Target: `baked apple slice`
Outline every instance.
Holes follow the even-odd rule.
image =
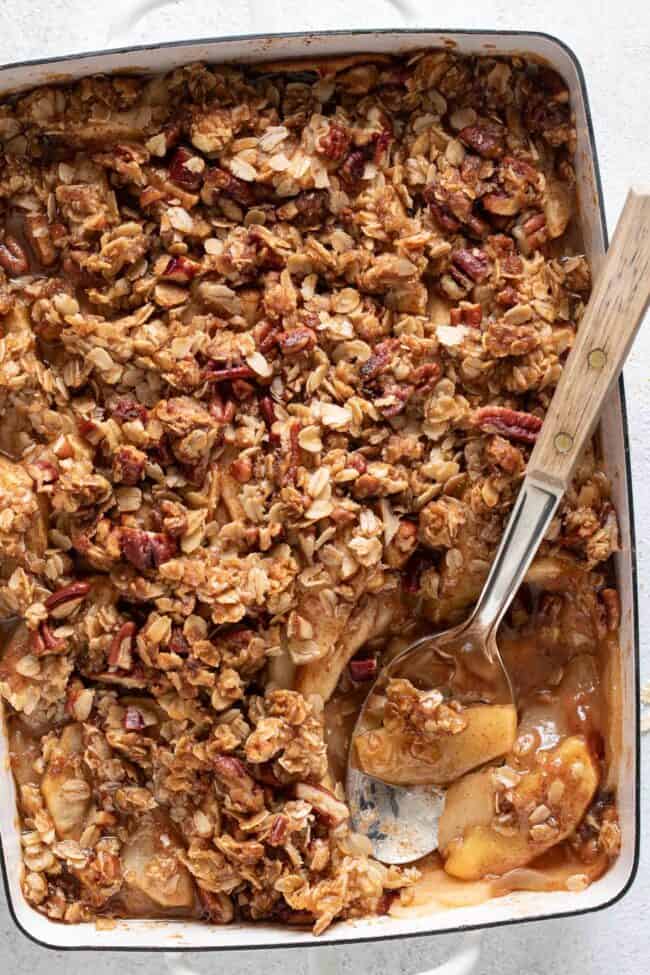
[[[489,875],[500,875],[526,864],[570,835],[581,821],[595,793],[599,779],[598,766],[583,737],[575,735],[565,739],[554,749],[540,753],[534,769],[520,773],[511,768],[481,770],[468,775],[449,788],[439,826],[439,848],[447,873],[464,880],[477,880]]]
[[[355,740],[356,755],[361,771],[394,785],[446,785],[465,775],[468,771],[510,752],[515,740],[517,725],[517,711],[512,705],[492,705],[482,704],[464,708],[461,713],[466,723],[464,729],[456,733],[433,738],[420,737],[405,731],[398,733],[384,727],[362,733]]]
[[[317,624],[316,631],[326,632],[329,637],[321,657],[298,668],[295,684],[296,689],[306,696],[317,693],[325,703],[332,695],[344,669],[353,656],[369,641],[385,633],[399,611],[401,603],[398,594],[393,593],[366,596],[355,608],[351,614],[342,621],[340,626],[332,626],[332,622],[326,614]]]
[[[194,903],[195,892],[191,875],[179,858],[182,849],[169,825],[160,813],[145,817],[129,838],[122,849],[123,874],[126,888],[126,894],[130,902],[140,901],[140,912],[145,909],[147,901],[164,908],[191,908]]]
[[[0,575],[8,576],[16,565],[29,568],[31,563],[42,557],[47,546],[47,502],[44,496],[36,493],[34,489],[34,482],[23,466],[0,455],[0,508],[13,512],[14,517],[10,536],[5,540],[4,551],[5,558],[1,567]]]
[[[41,783],[41,790],[49,813],[53,821],[57,835],[61,838],[79,839],[91,806],[91,791],[83,759],[83,737],[81,724],[75,723],[66,726],[51,753],[47,767]]]

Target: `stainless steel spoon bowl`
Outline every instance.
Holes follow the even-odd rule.
[[[650,193],[631,190],[608,253],[527,467],[527,472],[483,590],[469,619],[458,627],[417,641],[380,672],[361,710],[352,737],[346,784],[353,829],[370,837],[375,857],[387,863],[403,863],[412,861],[437,848],[439,819],[444,805],[445,789],[431,786],[394,785],[361,771],[355,753],[355,739],[372,725],[372,709],[390,677],[412,677],[419,687],[436,688],[462,703],[515,704],[512,686],[498,650],[496,639],[497,628],[520,585],[568,485],[582,448],[594,430],[606,393],[619,374],[648,303],[650,275]]]
[[[526,572],[559,502],[562,490],[541,485],[528,476],[524,482],[487,580],[475,609],[470,618],[460,626],[412,644],[381,671],[358,717],[352,740],[366,729],[369,704],[391,677],[412,677],[422,687],[422,675],[427,672],[427,684],[444,690],[445,695],[465,701],[499,704],[514,704],[513,690],[496,643],[496,630]],[[370,837],[375,856],[384,862],[403,863],[419,858],[437,847],[437,825],[444,801],[445,789],[429,786],[395,786],[362,772],[351,754],[348,764],[347,793],[354,829]]]

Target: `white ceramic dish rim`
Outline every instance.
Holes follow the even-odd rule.
[[[479,905],[437,912],[416,919],[377,918],[337,924],[318,940],[305,931],[264,924],[215,927],[181,919],[119,921],[113,929],[99,930],[93,924],[65,925],[48,920],[28,905],[20,890],[20,848],[13,779],[8,767],[6,736],[0,733],[0,859],[9,910],[20,931],[41,946],[66,950],[187,951],[327,945],[443,933],[582,914],[607,907],[619,900],[631,886],[639,863],[639,676],[636,572],[631,478],[623,380],[609,399],[601,424],[605,455],[621,526],[622,550],[614,560],[622,602],[621,634],[623,721],[618,789],[623,838],[622,854],[609,872],[583,892],[520,892]],[[125,70],[152,73],[195,60],[212,62],[277,60],[361,52],[401,52],[426,47],[452,47],[461,53],[533,55],[542,58],[560,71],[570,86],[578,127],[577,174],[585,248],[596,270],[607,245],[604,208],[585,79],[576,54],[559,39],[541,32],[476,30],[388,29],[371,31],[350,30],[252,35],[172,42],[120,48],[0,66],[0,92],[5,94],[49,82],[64,82],[89,74]]]

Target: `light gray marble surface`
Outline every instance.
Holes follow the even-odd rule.
[[[395,8],[382,0],[326,0],[312,5],[300,0],[157,0],[116,0],[94,5],[85,0],[0,0],[0,63],[134,43],[225,35],[231,33],[364,27],[402,27],[401,9],[408,13],[410,26],[544,30],[561,38],[573,48],[583,65],[589,90],[610,229],[614,225],[629,183],[650,183],[650,154],[648,82],[650,74],[650,8],[646,1],[562,0],[465,0],[464,4],[437,5],[418,0],[395,0]],[[318,971],[323,975],[384,971],[404,975],[436,969],[439,975],[464,975],[470,971],[490,975],[569,975],[636,975],[647,970],[650,947],[650,790],[648,786],[650,734],[643,738],[642,857],[636,884],[622,902],[606,911],[583,918],[534,923],[463,936],[449,935],[374,946],[340,947],[334,955],[327,949],[237,953],[225,955],[67,954],[42,949],[28,942],[13,925],[0,895],[0,975],[123,975],[203,975],[227,965],[230,975],[245,975],[261,967],[265,975],[301,975]],[[650,682],[650,489],[650,322],[646,321],[625,371],[632,450],[639,564],[642,681]],[[146,13],[139,21],[132,15],[137,6]]]

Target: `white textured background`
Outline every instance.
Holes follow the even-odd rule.
[[[647,970],[650,951],[650,792],[648,785],[650,735],[643,736],[642,857],[636,884],[622,902],[607,911],[582,918],[534,923],[463,936],[448,935],[374,946],[366,945],[327,949],[197,955],[61,953],[36,947],[14,928],[4,903],[0,903],[0,975],[188,975],[203,975],[227,965],[229,975],[247,975],[262,968],[264,975],[300,975],[318,968],[322,975],[380,972],[408,975],[437,968],[438,974],[525,975],[639,975]],[[542,30],[567,41],[582,62],[590,96],[609,225],[612,229],[630,183],[650,183],[650,101],[647,93],[650,76],[650,7],[646,0],[531,0],[429,4],[421,0],[394,0],[408,15],[410,26],[433,28],[485,28]],[[255,32],[403,26],[402,15],[382,0],[228,0],[112,0],[95,4],[86,0],[0,0],[0,64],[120,45]],[[642,682],[650,681],[650,387],[650,324],[648,320],[625,371],[632,452],[639,566]],[[140,20],[134,14],[136,8],[146,11]]]

